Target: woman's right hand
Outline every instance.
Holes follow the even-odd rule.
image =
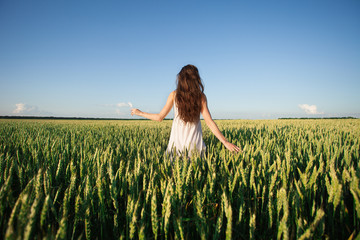
[[[132,117],[134,115],[138,115],[139,116],[141,112],[139,109],[133,108],[132,107],[131,112]]]
[[[225,142],[224,145],[229,151],[233,152],[237,152],[241,151],[239,147],[229,142]]]

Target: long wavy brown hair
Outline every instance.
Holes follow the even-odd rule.
[[[204,88],[197,68],[193,65],[185,65],[177,75],[177,87],[176,91],[175,100],[178,110],[179,117],[185,122],[195,122],[199,121],[202,100]]]

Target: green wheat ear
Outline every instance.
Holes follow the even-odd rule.
[[[223,192],[222,197],[223,210],[225,214],[227,221],[226,228],[226,232],[225,232],[227,240],[232,239],[232,209],[231,204],[230,204],[226,195],[225,192]]]
[[[20,209],[22,202],[22,200],[21,193],[15,204],[12,210],[8,223],[5,236],[5,239],[11,239],[15,238],[15,235],[14,222],[17,216]]]
[[[250,217],[249,225],[250,231],[249,233],[250,239],[255,239],[256,223],[256,214],[255,212],[251,214]]]
[[[158,238],[159,224],[159,219],[157,209],[157,202],[156,191],[154,190],[152,194],[151,203],[151,223],[152,229],[154,236],[155,240],[156,239]]]

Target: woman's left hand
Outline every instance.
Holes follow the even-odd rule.
[[[229,142],[227,142],[224,144],[227,149],[232,152],[238,152],[242,150],[237,146]]]

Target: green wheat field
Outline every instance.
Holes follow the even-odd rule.
[[[242,147],[243,152],[234,154],[227,151],[202,122],[204,139],[207,146],[206,155],[189,158],[179,157],[171,159],[165,153],[170,133],[172,121],[166,120],[161,123],[141,120],[0,120],[0,239],[354,239],[360,237],[360,169],[359,165],[360,143],[360,119],[318,120],[294,120],[220,120],[216,121],[223,134],[232,142]]]

